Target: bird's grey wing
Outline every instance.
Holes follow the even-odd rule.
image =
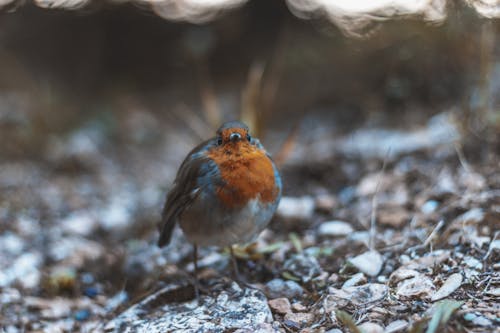
[[[172,188],[167,195],[165,203],[163,208],[161,221],[159,225],[160,233],[160,237],[158,242],[158,246],[162,247],[166,245],[170,242],[171,236],[178,217],[183,211],[187,207],[193,202],[199,193],[200,189],[200,178],[205,173],[206,165],[213,163],[205,154],[211,147],[215,145],[215,139],[211,139],[200,144],[191,151],[181,165],[178,172]]]

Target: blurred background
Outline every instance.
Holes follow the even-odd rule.
[[[363,174],[380,170],[383,160],[411,153],[424,157],[426,170],[439,170],[447,160],[454,165],[487,165],[491,180],[498,165],[500,118],[500,41],[499,4],[494,1],[433,1],[414,4],[352,1],[169,1],[24,1],[2,0],[0,16],[0,251],[0,288],[6,304],[18,304],[1,308],[0,317],[13,328],[34,320],[37,315],[25,309],[42,305],[24,305],[11,300],[22,295],[49,297],[62,294],[104,298],[96,302],[111,312],[126,300],[145,292],[162,274],[162,267],[189,259],[189,248],[179,246],[178,250],[163,252],[155,247],[157,223],[165,195],[183,158],[196,143],[211,136],[222,121],[244,119],[280,164],[284,178],[285,196],[332,196],[335,208],[347,207]],[[87,307],[74,306],[64,316],[84,320],[97,314]],[[298,231],[312,225],[286,226]]]

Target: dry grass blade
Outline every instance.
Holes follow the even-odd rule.
[[[337,318],[341,321],[343,325],[347,327],[352,333],[362,333],[362,332],[356,325],[352,317],[346,312],[341,310],[337,310],[335,313]]]
[[[298,235],[295,233],[290,233],[289,236],[291,242],[295,249],[297,253],[301,253],[303,250],[302,244],[300,239]]]
[[[378,201],[377,199],[378,193],[383,176],[384,175],[387,163],[390,153],[391,149],[389,148],[383,162],[382,168],[378,178],[374,195],[372,199],[371,208],[370,230],[369,245],[369,250],[374,250],[375,243],[376,223],[376,213],[378,205]]]
[[[300,126],[302,122],[302,117],[296,123],[288,135],[277,154],[276,153],[275,162],[278,167],[284,164],[293,150],[297,141]]]
[[[434,313],[429,323],[426,333],[435,333],[440,325],[445,325],[448,321],[453,313],[455,311],[464,303],[460,301],[444,300],[436,303]]]

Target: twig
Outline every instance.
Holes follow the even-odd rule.
[[[461,146],[457,143],[456,142],[454,146],[460,163],[466,172],[468,173],[472,172],[472,169],[466,159]]]
[[[490,243],[489,248],[487,252],[483,258],[483,261],[486,260],[491,253],[493,249],[493,244],[496,239],[500,233],[500,231],[496,231],[492,240]]]
[[[389,148],[383,162],[382,168],[379,175],[374,195],[373,196],[371,204],[371,215],[370,228],[369,235],[370,233],[369,242],[369,249],[373,251],[375,240],[374,242],[376,227],[376,213],[378,205],[377,197],[382,178],[384,174],[391,148]]]
[[[444,220],[440,220],[436,227],[433,230],[422,245],[424,247],[426,247],[432,240],[435,235],[441,228],[444,224]]]

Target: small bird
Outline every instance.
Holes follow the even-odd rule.
[[[216,136],[200,144],[189,153],[179,168],[173,186],[167,195],[165,204],[163,208],[158,246],[162,247],[169,244],[174,226],[178,222],[186,237],[193,245],[193,258],[196,277],[197,275],[197,246],[229,246],[232,256],[235,273],[238,274],[232,248],[232,244],[252,242],[269,223],[281,199],[282,185],[280,175],[273,161],[258,139],[252,137],[247,126],[239,121],[225,122],[217,131]]]

